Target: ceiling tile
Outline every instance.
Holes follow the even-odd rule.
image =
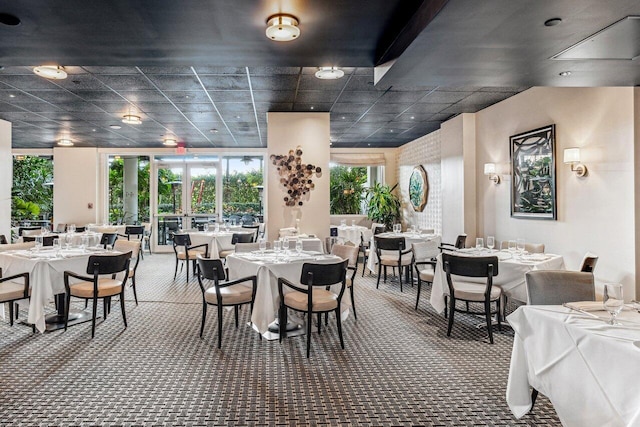
[[[206,90],[210,91],[215,90],[249,90],[248,80],[246,76],[241,76],[223,75],[219,76],[200,76],[202,82]]]
[[[273,76],[256,76],[251,78],[252,86],[253,90],[296,90],[298,78],[298,75],[277,75]]]
[[[297,94],[295,101],[297,103],[307,103],[311,104],[316,103],[333,103],[337,98],[340,92],[332,91],[305,91],[299,90]]]
[[[185,91],[195,91],[201,89],[201,86],[197,78],[193,75],[150,75],[148,76],[160,90]]]

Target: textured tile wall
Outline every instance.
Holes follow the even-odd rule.
[[[414,224],[421,228],[433,228],[438,235],[442,233],[442,208],[441,185],[441,141],[440,130],[431,133],[402,146],[398,149],[397,168],[397,173],[401,196],[403,221],[406,227]],[[421,165],[426,169],[429,186],[429,192],[427,204],[422,212],[415,212],[410,202],[408,192],[409,180],[413,170],[416,165]]]

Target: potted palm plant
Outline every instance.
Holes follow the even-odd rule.
[[[398,221],[400,217],[400,209],[401,205],[398,197],[393,192],[397,186],[397,184],[392,187],[378,183],[367,190],[367,214],[368,218],[375,222],[384,224],[388,230],[392,229],[392,225]]]

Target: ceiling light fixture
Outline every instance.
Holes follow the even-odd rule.
[[[110,125],[109,127],[112,129],[117,130],[121,129],[121,126],[119,125]]]
[[[174,147],[177,146],[177,142],[176,139],[172,138],[167,138],[163,141],[163,145],[170,147]]]
[[[58,146],[69,147],[74,145],[72,141],[68,139],[60,139],[57,144]]]
[[[266,36],[272,40],[277,41],[289,41],[294,40],[299,37],[300,33],[298,26],[299,23],[297,18],[288,14],[278,14],[270,16],[267,20]]]
[[[17,16],[11,14],[5,13],[0,13],[0,23],[9,26],[16,26],[20,25],[21,21]]]
[[[142,123],[140,116],[135,115],[131,114],[127,114],[123,116],[122,122],[128,124],[133,124],[137,125]]]
[[[67,74],[63,66],[51,65],[45,65],[41,66],[37,66],[32,69],[35,74],[45,78],[56,80],[61,80],[67,78]]]
[[[314,76],[319,79],[332,80],[338,79],[344,77],[344,71],[336,67],[319,67]]]
[[[564,71],[559,73],[559,76],[566,77],[570,76],[571,75],[571,71]]]
[[[544,25],[548,27],[556,26],[562,22],[562,19],[560,18],[551,18],[544,22]]]

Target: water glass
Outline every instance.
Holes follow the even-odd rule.
[[[207,223],[205,223],[203,227],[204,232],[208,232],[209,230],[209,224]]]
[[[488,249],[493,250],[495,246],[495,240],[494,236],[487,236],[487,248],[490,248]]]
[[[623,308],[624,304],[623,293],[623,289],[622,284],[604,284],[604,295],[603,300],[605,309],[609,312],[610,315],[609,324],[614,325],[620,324],[616,320],[617,316]]]
[[[38,251],[42,248],[43,244],[43,237],[41,236],[36,236],[35,239],[35,247],[36,251]]]
[[[279,240],[275,240],[273,244],[274,251],[276,255],[276,260],[277,260],[281,251],[282,246],[282,242],[278,239]]]
[[[231,226],[234,227],[236,226],[236,220],[237,219],[233,218],[231,220]]]
[[[508,243],[508,251],[512,253],[516,251],[517,249],[517,245],[515,240],[509,240]]]
[[[75,233],[76,229],[76,225],[74,224],[70,224],[68,227],[68,231],[71,233]]]
[[[417,227],[415,226],[417,225],[413,224],[411,226],[411,232],[415,234],[416,232]]]
[[[346,225],[346,219],[342,219],[341,221],[340,219],[340,225],[343,227],[347,226]]]
[[[478,238],[476,238],[476,249],[478,250],[482,250],[484,247],[484,239],[480,237]]]
[[[266,240],[263,238],[261,238],[259,242],[259,249],[262,254],[266,251]]]
[[[296,242],[295,249],[298,255],[300,255],[303,249],[302,241],[298,239]]]
[[[57,250],[60,250],[61,248],[60,239],[58,238],[54,239],[53,240],[53,248]]]
[[[282,250],[286,252],[290,249],[289,245],[290,241],[289,237],[287,236],[286,235],[283,239],[282,244]]]
[[[229,224],[228,219],[226,222],[225,220],[224,227],[226,232],[230,231],[229,230]]]
[[[220,227],[219,223],[216,222],[214,225],[214,232],[217,233],[220,231]]]
[[[516,246],[517,244],[517,251],[521,254],[523,254],[525,251],[526,246],[525,245],[525,239],[521,238],[518,238],[517,241]]]
[[[65,237],[65,248],[68,249],[70,248],[72,243],[73,237],[70,233],[67,233]]]
[[[47,234],[48,231],[46,227],[44,226],[42,226],[41,229],[41,233],[43,236]]]
[[[88,246],[89,240],[89,236],[83,235],[81,239],[81,249],[84,251]]]

